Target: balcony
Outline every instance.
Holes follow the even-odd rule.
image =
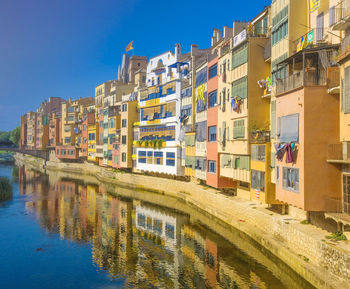
[[[346,36],[342,39],[341,44],[340,50],[340,54],[339,58],[341,58],[341,59],[347,55],[348,53],[349,55],[350,49],[350,34]]]
[[[270,131],[260,130],[255,130],[251,132],[250,133],[250,142],[253,143],[266,143],[270,142]]]
[[[343,0],[335,6],[333,14],[334,18],[334,23],[332,27],[333,30],[346,30],[350,25],[350,0]]]
[[[287,67],[291,74],[283,79],[276,79],[276,94],[279,95],[302,87],[313,86],[325,86],[330,85],[331,87],[335,87],[337,82],[339,83],[339,77],[336,81],[337,73],[336,64],[333,60],[334,56],[337,52],[337,45],[325,45],[322,47],[318,47],[303,49],[277,65]],[[330,77],[330,79],[326,78]]]
[[[328,145],[327,154],[327,162],[332,163],[346,164],[350,164],[350,142],[343,142],[345,143],[337,144],[330,144]]]

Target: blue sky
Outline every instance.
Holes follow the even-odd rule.
[[[49,97],[75,98],[94,95],[94,87],[102,82],[116,78],[116,72],[126,45],[134,39],[135,55],[143,55],[151,57],[174,48],[174,43],[181,43],[183,52],[187,52],[192,44],[198,44],[200,49],[209,47],[213,28],[221,28],[225,25],[231,27],[234,20],[247,21],[259,13],[265,6],[270,4],[269,0],[252,0],[248,2],[238,1],[188,1],[116,0],[102,0],[98,1],[84,0],[45,0],[1,0],[0,5],[0,101],[0,131],[12,129],[20,124],[20,115],[30,110],[35,110],[41,102]]]

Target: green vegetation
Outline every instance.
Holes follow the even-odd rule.
[[[346,236],[341,232],[337,232],[333,233],[330,235],[325,236],[327,240],[328,239],[331,239],[337,241],[343,240],[347,240]]]
[[[0,131],[0,143],[2,143],[6,144],[11,145],[11,143],[17,146],[19,145],[20,135],[20,127],[17,127],[11,131],[6,132],[2,131]]]
[[[303,224],[309,224],[311,223],[307,220],[304,220],[299,223]]]
[[[10,182],[7,178],[3,177],[0,177],[0,201],[10,199],[12,196],[12,187]]]

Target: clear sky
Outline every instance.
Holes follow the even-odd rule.
[[[94,87],[100,83],[116,78],[117,70],[126,46],[130,41],[134,40],[135,55],[143,55],[151,57],[174,48],[174,43],[181,43],[183,52],[189,51],[191,44],[198,44],[200,49],[209,47],[213,28],[221,28],[225,25],[231,27],[234,20],[248,21],[259,13],[266,5],[270,5],[270,0],[228,1],[203,1],[180,0],[176,1],[156,0],[95,0],[0,0],[0,11],[0,131],[12,129],[20,124],[20,115],[30,110],[35,110],[41,102],[49,97],[73,98],[94,96]]]

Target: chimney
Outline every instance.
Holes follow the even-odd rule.
[[[175,58],[177,59],[181,54],[181,45],[182,44],[178,43],[176,44],[175,45]]]
[[[229,38],[233,36],[233,29],[228,27],[229,26],[224,26],[223,29],[223,38]]]
[[[219,29],[215,28],[213,30],[213,37],[211,38],[211,42],[212,46],[216,43],[221,39],[221,31]]]
[[[199,54],[198,45],[194,44],[191,44],[191,56],[194,57],[192,56],[197,56]]]

